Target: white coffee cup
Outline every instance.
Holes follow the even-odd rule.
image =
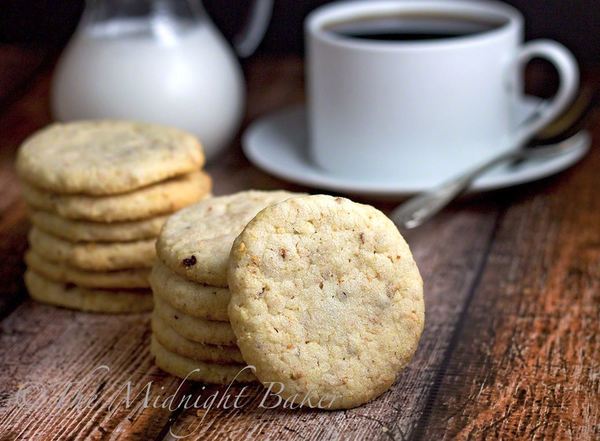
[[[526,140],[556,117],[572,99],[577,91],[579,74],[575,59],[567,49],[554,41],[540,40],[523,43],[523,17],[516,9],[498,2],[408,0],[402,1],[377,0],[365,2],[351,1],[326,5],[313,12],[306,20],[309,142],[311,159],[319,166],[336,175],[392,179],[396,176],[406,176],[425,184],[446,178]],[[410,20],[428,20],[448,26],[456,20],[477,25],[487,23],[484,30],[455,37],[418,40],[385,41],[357,38],[334,31],[344,23],[360,24],[361,20],[372,20],[377,17]],[[522,73],[524,65],[533,58],[542,58],[551,62],[559,72],[560,86],[555,96],[538,107],[536,114],[525,123],[517,124],[515,114],[523,98]]]

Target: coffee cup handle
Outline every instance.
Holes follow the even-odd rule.
[[[535,113],[519,126],[515,135],[516,144],[525,143],[542,129],[555,120],[565,109],[575,97],[579,86],[579,71],[577,63],[571,52],[561,44],[551,40],[535,40],[525,44],[520,51],[515,62],[522,68],[531,60],[535,58],[542,58],[553,64],[559,73],[559,87],[554,97],[544,101],[540,104]]]

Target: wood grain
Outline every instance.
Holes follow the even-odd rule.
[[[416,439],[539,439],[600,440],[600,346],[598,341],[600,312],[600,194],[598,190],[600,166],[600,152],[596,147],[583,163],[551,181],[522,189],[511,205],[504,209],[483,271],[456,335],[456,346],[445,365],[442,379],[431,401],[431,412],[422,421]],[[600,126],[596,116],[594,138],[600,137]]]
[[[185,384],[154,367],[149,352],[148,314],[121,316],[85,314],[50,307],[27,300],[21,283],[22,259],[28,225],[13,167],[15,149],[26,136],[49,121],[48,102],[49,74],[45,74],[20,98],[0,113],[0,271],[3,281],[0,295],[0,398],[0,439],[56,440],[113,439],[133,440],[174,439],[170,433],[191,435],[185,439],[384,439],[599,439],[599,360],[600,200],[597,194],[600,153],[597,149],[580,165],[558,177],[527,186],[458,202],[426,226],[407,235],[426,284],[426,328],[415,359],[401,375],[395,386],[375,402],[350,411],[325,412],[259,408],[264,389],[252,387],[242,409],[171,409],[160,406],[174,393],[174,403],[189,395],[202,401],[213,393],[235,395],[241,389]],[[248,64],[248,122],[260,114],[302,101],[302,63],[296,58],[262,59]],[[249,188],[305,190],[261,173],[244,158],[238,141],[207,168],[215,180],[216,195]],[[123,401],[130,381],[133,397],[150,383],[151,405],[140,408],[140,397],[127,407]],[[594,119],[595,139],[600,138],[600,121]],[[385,211],[393,205],[374,202]],[[78,398],[89,405],[75,407]]]

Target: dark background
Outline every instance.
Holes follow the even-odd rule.
[[[600,65],[600,0],[510,0],[506,2],[515,6],[523,12],[526,18],[528,39],[543,37],[554,39],[563,43],[573,51],[583,66]],[[0,43],[8,43],[28,46],[51,51],[59,50],[66,42],[76,26],[83,7],[83,0],[0,0]],[[259,50],[262,54],[275,53],[302,53],[302,22],[307,13],[319,5],[328,2],[324,0],[275,0],[275,8],[272,21],[265,39]],[[205,0],[205,6],[224,33],[230,39],[243,21],[250,1],[230,0]]]

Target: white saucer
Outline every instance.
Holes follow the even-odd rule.
[[[359,177],[351,178],[332,175],[311,162],[307,153],[307,144],[305,110],[302,106],[282,110],[262,117],[251,124],[243,135],[242,142],[244,153],[253,164],[267,172],[282,179],[307,186],[331,191],[361,195],[387,197],[405,196],[423,191],[434,186],[440,182],[425,183],[421,181],[417,182],[400,176],[393,180],[377,180]],[[563,155],[536,161],[530,160],[516,167],[499,167],[483,175],[475,182],[470,191],[485,191],[503,188],[537,180],[560,172],[576,163],[587,153],[590,145],[590,136],[579,137],[578,145],[574,149]],[[535,100],[531,99],[519,112],[525,117],[536,108]],[[475,164],[465,164],[465,168]]]

